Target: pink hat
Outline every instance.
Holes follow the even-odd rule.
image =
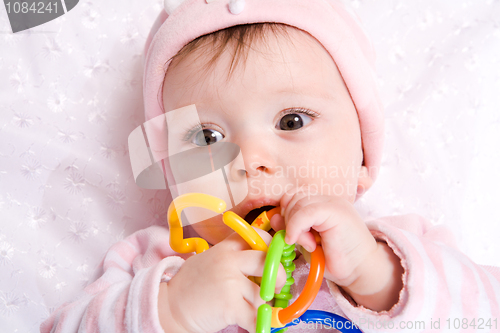
[[[374,75],[375,56],[372,46],[355,20],[348,13],[340,1],[333,0],[165,0],[165,11],[161,12],[149,35],[146,46],[144,81],[144,93],[146,121],[164,113],[161,89],[170,59],[188,43],[200,36],[236,25],[269,22],[286,24],[304,30],[317,39],[330,54],[334,60],[345,82],[356,108],[360,124],[364,155],[364,163],[368,168],[372,179],[376,178],[382,155],[384,132],[383,110],[379,97]]]

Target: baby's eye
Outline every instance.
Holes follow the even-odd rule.
[[[204,129],[199,131],[194,135],[191,142],[199,146],[204,146],[214,144],[219,141],[223,139],[224,137],[221,133],[215,130],[211,129]]]
[[[282,130],[290,131],[291,130],[296,130],[301,128],[309,123],[315,115],[301,110],[293,110],[292,112],[288,111],[288,113],[282,117],[276,127]]]

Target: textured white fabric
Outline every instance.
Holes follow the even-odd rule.
[[[162,0],[126,2],[86,0],[81,2],[67,14],[53,21],[25,32],[11,34],[5,7],[0,5],[0,233],[0,332],[35,332],[42,321],[54,307],[75,296],[92,277],[93,271],[110,245],[135,231],[153,224],[163,224],[166,215],[165,192],[138,189],[134,183],[127,153],[127,135],[143,121],[141,76],[143,47],[148,32],[163,4]],[[388,0],[371,1],[353,0],[347,2],[362,21],[377,50],[382,97],[386,110],[387,141],[381,172],[374,186],[356,205],[363,216],[374,217],[415,212],[437,224],[445,224],[454,228],[461,249],[476,263],[500,266],[498,196],[500,151],[497,146],[500,141],[500,66],[500,1],[424,0],[420,1]]]

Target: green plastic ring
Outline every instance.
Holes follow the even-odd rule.
[[[265,262],[264,267],[261,284],[260,293],[261,298],[266,302],[271,301],[274,297],[274,291],[276,283],[277,275],[281,258],[285,244],[284,237],[285,239],[285,231],[280,229],[274,236],[269,246],[268,251]]]

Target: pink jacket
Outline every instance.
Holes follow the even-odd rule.
[[[404,284],[397,304],[389,311],[375,312],[357,305],[334,284],[325,280],[316,299],[310,308],[334,312],[352,320],[364,332],[406,332],[410,329],[415,332],[500,332],[500,268],[476,265],[466,256],[457,250],[452,234],[445,226],[434,226],[416,214],[383,218],[366,222],[369,228],[376,239],[387,243],[401,259],[405,272],[402,277]],[[157,298],[160,281],[172,277],[191,254],[179,255],[170,248],[168,228],[153,226],[137,232],[111,247],[100,266],[102,273],[98,279],[86,287],[78,299],[60,306],[41,326],[41,332],[163,332],[158,319]],[[308,265],[301,256],[296,262],[297,267],[294,273],[296,285],[292,290],[295,299],[302,289],[308,274]],[[303,323],[289,329],[288,332],[333,332],[326,326],[322,328],[316,325]],[[221,332],[246,332],[240,328],[231,326]]]

